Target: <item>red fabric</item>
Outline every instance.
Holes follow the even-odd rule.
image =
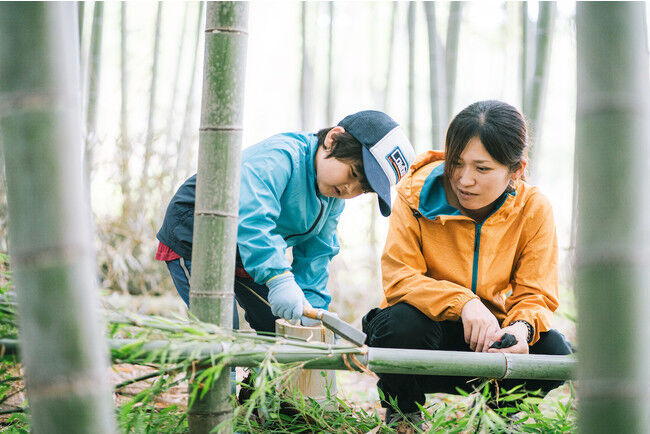
[[[248,274],[244,268],[240,267],[236,267],[235,271],[235,275],[238,277],[247,279],[252,280],[254,279]]]
[[[173,251],[167,246],[161,242],[159,242],[158,250],[157,250],[155,258],[157,260],[164,261],[168,261],[175,260],[181,257]]]

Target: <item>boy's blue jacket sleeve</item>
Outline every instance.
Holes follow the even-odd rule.
[[[342,204],[339,209],[331,213],[318,235],[312,237],[293,247],[293,261],[292,265],[296,283],[302,288],[310,304],[317,308],[328,308],[331,298],[327,288],[327,283],[329,275],[329,266],[332,259],[339,252],[340,246],[336,233],[338,222],[344,208]]]
[[[291,171],[286,169],[292,165],[292,159],[288,152],[276,149],[257,158],[253,157],[242,163],[239,209],[238,238],[238,248],[246,270],[258,284],[263,284],[271,278],[290,269],[290,265],[285,256],[286,242],[276,229],[276,223],[281,211],[280,199],[290,179]]]

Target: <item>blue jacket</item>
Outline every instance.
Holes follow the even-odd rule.
[[[340,249],[335,230],[344,207],[344,200],[325,197],[317,192],[314,162],[317,146],[317,138],[314,134],[288,133],[273,136],[243,151],[242,158],[237,244],[243,267],[258,284],[263,284],[271,278],[286,271],[292,271],[298,284],[303,290],[309,302],[316,308],[328,308],[331,298],[326,286],[329,274],[329,264]],[[181,256],[191,260],[191,253],[196,174],[181,186],[168,207],[163,224],[157,235],[159,240]],[[287,260],[285,253],[286,247],[293,247],[293,262]]]

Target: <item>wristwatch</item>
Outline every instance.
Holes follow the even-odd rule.
[[[527,342],[530,344],[532,341],[534,334],[534,330],[531,324],[528,322],[524,320],[516,320],[512,322],[511,321],[510,325],[513,325],[517,323],[522,323],[526,325],[527,327],[528,334],[527,335]]]

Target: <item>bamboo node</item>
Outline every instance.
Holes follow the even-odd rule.
[[[225,211],[221,211],[217,210],[218,211],[202,210],[195,210],[195,215],[198,216],[211,216],[229,218],[238,218],[238,213],[234,213]]]
[[[248,36],[248,32],[246,28],[238,28],[220,27],[216,27],[214,28],[206,28],[205,33],[208,34],[217,34],[221,33],[228,34],[238,34]]]

